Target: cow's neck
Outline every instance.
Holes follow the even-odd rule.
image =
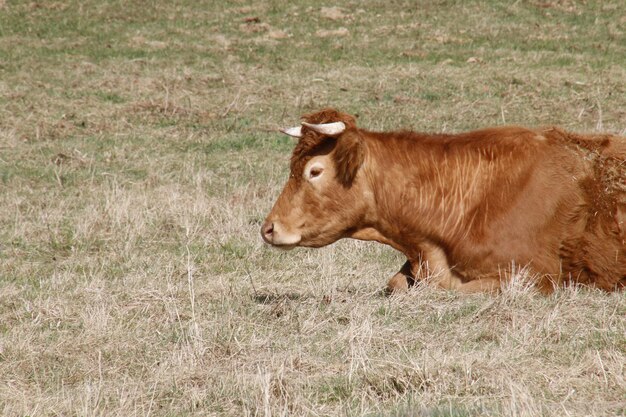
[[[464,239],[487,222],[487,218],[496,207],[489,207],[487,195],[493,191],[492,184],[501,176],[502,161],[495,162],[487,149],[475,148],[459,148],[447,138],[435,138],[424,135],[403,133],[385,135],[366,133],[364,137],[367,148],[364,176],[371,187],[375,202],[375,214],[363,235],[376,237],[372,239],[386,243],[407,254],[422,243],[434,243],[446,246]],[[510,198],[507,189],[503,189],[498,199]]]

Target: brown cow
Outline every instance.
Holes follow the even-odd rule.
[[[406,289],[416,278],[449,289],[470,292],[498,290],[512,268],[527,268],[539,289],[547,293],[564,284],[577,283],[611,291],[626,286],[626,138],[609,135],[576,135],[557,128],[529,129],[513,126],[492,128],[460,134],[426,134],[404,131],[381,133],[359,129],[353,117],[330,108],[304,117],[303,125],[283,132],[300,138],[293,152],[289,180],[261,229],[264,240],[277,247],[290,248],[297,246],[320,247],[348,237],[385,243],[407,255],[407,262],[388,284],[388,290]]]

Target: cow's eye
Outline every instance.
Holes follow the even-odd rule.
[[[318,162],[309,167],[305,174],[305,179],[309,181],[314,180],[320,177],[323,173],[324,169],[323,165]]]
[[[315,178],[321,175],[323,171],[323,168],[319,167],[313,167],[310,171],[310,178]]]

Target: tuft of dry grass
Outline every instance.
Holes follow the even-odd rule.
[[[404,261],[391,248],[347,240],[320,250],[273,251],[263,245],[257,231],[286,177],[292,141],[274,132],[298,120],[299,115],[329,105],[360,115],[360,124],[369,128],[455,131],[506,123],[533,125],[556,124],[571,130],[625,133],[626,83],[625,14],[620,2],[381,2],[372,0],[335,5],[302,0],[294,3],[158,1],[147,4],[107,1],[0,2],[0,234],[0,414],[9,416],[96,415],[279,415],[452,416],[623,415],[626,411],[626,295],[569,288],[543,298],[525,284],[522,273],[497,296],[464,296],[420,286],[403,295],[384,297],[381,288]]]

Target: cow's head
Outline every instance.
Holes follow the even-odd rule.
[[[349,235],[362,220],[367,206],[368,194],[361,170],[365,157],[365,146],[353,117],[330,108],[316,113],[304,116],[302,126],[283,130],[286,134],[299,138],[291,158],[290,176],[282,192],[261,228],[262,237],[266,242],[278,247],[289,248],[296,246],[318,247],[327,245]]]

